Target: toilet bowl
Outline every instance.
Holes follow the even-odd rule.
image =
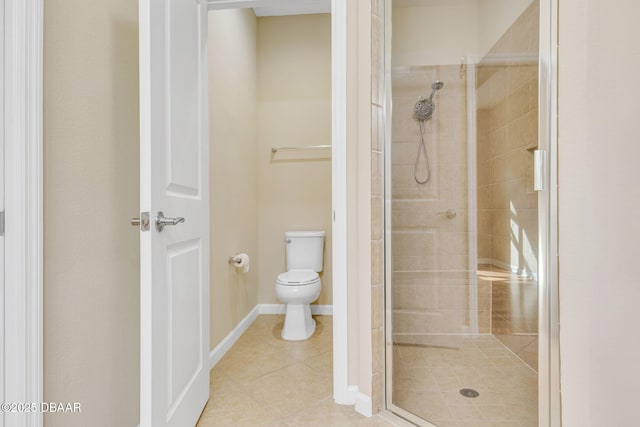
[[[317,273],[311,270],[292,270],[279,275],[276,284],[276,294],[279,300],[286,304],[286,309],[284,325],[281,334],[283,339],[292,341],[305,340],[309,338],[314,333],[316,324],[311,315],[310,304],[319,297],[321,289],[321,282]]]
[[[285,239],[286,246],[285,251],[287,271],[279,275],[276,281],[276,294],[279,300],[286,305],[284,325],[281,334],[282,338],[286,340],[297,341],[308,339],[315,331],[315,321],[311,316],[310,304],[319,297],[321,290],[321,281],[318,274],[322,269],[325,231],[302,231],[300,232],[285,232]]]

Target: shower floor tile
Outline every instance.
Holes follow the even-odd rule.
[[[381,416],[367,418],[355,412],[353,407],[334,404],[332,397],[332,316],[314,316],[318,327],[311,339],[299,342],[283,341],[280,336],[284,315],[260,315],[211,372],[210,398],[196,427],[289,426],[395,426],[392,422]]]
[[[537,416],[537,373],[492,335],[464,336],[460,348],[442,348],[394,344],[393,360],[394,370],[393,401],[395,405],[429,421],[439,427],[486,426],[536,427],[538,423]],[[464,397],[459,393],[462,388],[476,390],[480,395],[475,398]]]

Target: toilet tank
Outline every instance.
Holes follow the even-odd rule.
[[[323,259],[325,231],[290,231],[285,233],[285,251],[287,267],[287,271],[298,269],[312,270],[318,272],[323,271]]]

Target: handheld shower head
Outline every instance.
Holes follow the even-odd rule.
[[[435,109],[435,104],[433,100],[436,91],[440,90],[444,86],[443,82],[437,80],[431,85],[432,91],[429,97],[427,98],[420,96],[414,108],[414,114],[418,122],[420,133],[420,143],[414,167],[414,179],[419,184],[425,184],[431,179],[431,169],[424,135],[426,126],[427,125],[426,121],[431,118]],[[423,154],[426,165],[426,177],[422,179],[419,176],[419,164]]]
[[[435,105],[431,97],[427,98],[420,96],[414,108],[414,113],[416,117],[419,121],[425,121],[431,117],[435,108]]]
[[[415,106],[414,111],[416,118],[420,121],[424,121],[429,119],[432,115],[435,109],[435,104],[433,100],[433,97],[436,91],[440,90],[445,84],[437,79],[431,86],[432,87],[432,91],[429,98],[419,97],[418,101]]]

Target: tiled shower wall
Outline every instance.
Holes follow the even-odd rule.
[[[530,274],[537,271],[537,195],[533,190],[533,150],[537,148],[538,98],[538,3],[534,2],[509,29],[479,64],[477,76],[477,99],[478,103],[477,124],[478,248],[480,262],[492,264],[521,273]]]
[[[371,264],[371,277],[372,287],[371,291],[372,355],[372,410],[374,414],[384,408],[384,378],[385,374],[384,337],[384,215],[383,195],[384,191],[384,146],[385,130],[383,108],[385,97],[384,51],[385,41],[384,28],[385,0],[371,0],[371,7],[372,12],[371,21],[371,169]]]
[[[537,268],[538,224],[537,195],[533,190],[533,150],[537,148],[538,104],[538,58],[539,4],[536,0],[512,25],[479,64],[477,75],[477,168],[478,202],[478,255],[482,270],[494,270],[488,273],[481,272],[479,283],[480,289],[490,291],[492,304],[491,333],[533,368],[537,368],[537,327],[538,289],[535,274]],[[518,277],[508,274],[509,270],[528,277]]]
[[[468,209],[466,75],[459,65],[396,67],[392,70],[392,88],[393,100],[391,165],[392,195],[392,218],[393,342],[456,346],[457,335],[470,332],[470,317],[480,318],[480,329],[488,332],[489,318],[489,300],[479,301],[480,314],[475,307],[470,311],[469,249]],[[445,86],[434,95],[435,112],[426,125],[425,140],[431,168],[431,180],[425,184],[418,184],[414,178],[414,169],[420,138],[418,122],[414,117],[414,107],[419,96],[428,97],[435,80],[441,80]]]

